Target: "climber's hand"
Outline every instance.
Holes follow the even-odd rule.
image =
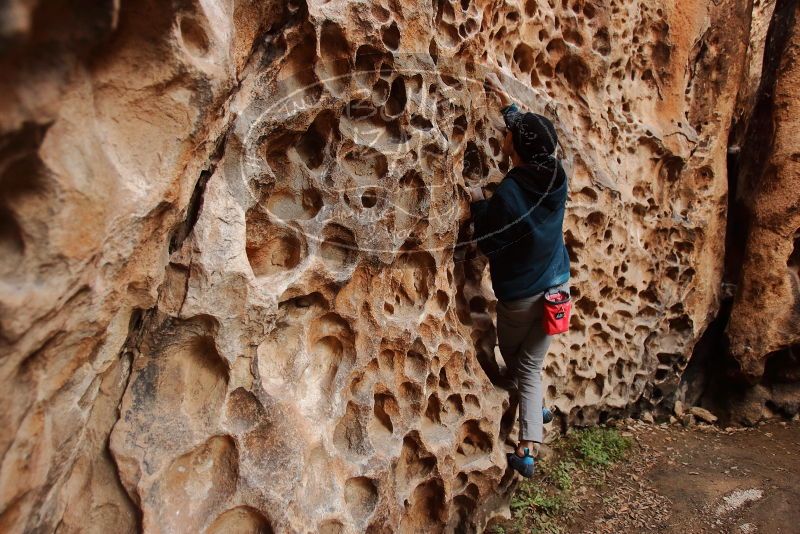
[[[511,103],[511,99],[505,91],[501,82],[497,74],[495,73],[490,73],[486,76],[485,83],[486,89],[492,93],[497,95],[500,100],[502,106],[506,106]]]
[[[474,202],[485,199],[484,194],[482,188],[479,186],[474,186],[469,188],[469,192],[471,201]]]

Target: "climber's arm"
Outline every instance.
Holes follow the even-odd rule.
[[[506,247],[513,241],[511,216],[500,196],[494,196],[489,200],[480,200],[473,202],[470,206],[474,227],[474,237],[480,250],[488,256],[493,254]]]

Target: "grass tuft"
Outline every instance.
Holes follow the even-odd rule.
[[[617,430],[604,428],[592,428],[570,434],[569,439],[572,447],[586,466],[594,468],[605,468],[622,459],[631,445],[630,440],[624,437]]]

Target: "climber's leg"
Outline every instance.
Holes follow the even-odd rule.
[[[542,324],[542,318],[543,308],[542,295],[537,295],[537,300],[532,306],[528,333],[519,350],[516,358],[518,363],[516,373],[519,391],[520,401],[519,409],[520,427],[518,454],[526,447],[533,451],[537,449],[543,438],[543,396],[541,372],[552,337],[545,333]]]
[[[497,331],[498,345],[510,377],[515,377],[517,362],[516,358],[520,347],[527,334],[528,328],[528,324],[526,318],[527,311],[521,301],[513,301],[506,303],[502,301],[498,301],[496,308],[497,320]]]
[[[538,294],[528,298],[506,302],[497,302],[497,327],[499,348],[508,367],[517,381],[520,400],[519,410],[520,422],[520,443],[517,449],[518,456],[524,456],[524,449],[529,448],[531,452],[536,452],[537,445],[542,439],[543,410],[542,405],[541,370],[551,338],[545,334],[541,323],[543,310],[543,294]]]

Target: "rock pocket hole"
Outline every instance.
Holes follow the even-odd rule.
[[[408,79],[407,82],[408,87],[408,91],[412,93],[419,93],[422,91],[423,83],[423,78],[421,74],[415,74]]]
[[[535,60],[534,59],[534,52],[532,48],[526,44],[522,43],[515,48],[513,55],[513,59],[522,72],[529,72],[533,69]]]
[[[524,9],[525,15],[528,17],[532,17],[536,15],[539,11],[538,0],[528,0],[525,2]]]
[[[414,490],[400,524],[399,533],[406,534],[424,532],[438,532],[444,530],[444,524],[447,514],[447,507],[443,482],[439,479],[432,479],[417,486]]]
[[[384,51],[370,45],[360,45],[356,51],[355,58],[355,66],[356,76],[359,82],[364,86],[369,86],[374,78],[377,74],[378,67],[385,58],[386,54]]]
[[[394,432],[394,428],[392,421],[392,416],[399,417],[399,407],[397,401],[391,394],[385,393],[379,393],[374,395],[374,412],[375,418],[378,424],[374,426],[380,431],[388,433],[390,435]]]
[[[383,7],[377,4],[373,4],[371,10],[373,15],[379,22],[383,23],[387,22],[390,18],[391,13]]]
[[[488,169],[484,163],[481,151],[480,151],[475,143],[471,141],[468,143],[464,153],[462,173],[465,179],[476,180],[488,175]]]
[[[218,412],[226,394],[228,375],[227,365],[217,351],[214,340],[210,335],[181,332],[179,339],[173,339],[170,344],[160,349],[157,355],[151,359],[154,370],[157,366],[158,377],[157,392],[149,392],[164,403],[163,409],[169,403],[171,409],[180,410],[185,421],[201,424],[209,420],[210,414]],[[137,387],[142,387],[148,376],[144,374],[137,378]]]
[[[566,45],[563,40],[559,38],[552,39],[547,45],[546,50],[552,59],[556,59],[560,58],[566,51]]]
[[[295,268],[299,265],[305,248],[296,230],[284,227],[279,227],[268,222],[265,215],[258,213],[247,218],[246,242],[246,253],[254,274],[258,277],[269,276]]]
[[[611,51],[611,41],[609,33],[607,29],[601,27],[594,36],[592,42],[592,48],[600,54],[604,56],[608,56]]]
[[[388,296],[396,313],[405,314],[413,314],[423,307],[430,296],[436,265],[435,261],[429,253],[424,251],[410,251],[404,253],[393,263],[393,267],[390,271],[389,292]]]
[[[258,423],[264,415],[264,408],[252,393],[241,387],[239,387],[229,395],[226,405],[226,410],[228,421],[228,425],[233,432],[240,433],[246,432]]]
[[[466,117],[463,113],[455,119],[453,123],[453,127],[451,136],[451,140],[452,144],[456,145],[460,144],[463,140],[467,131],[468,127],[468,122]]]
[[[328,113],[321,113],[315,119],[307,131],[301,135],[295,146],[296,151],[307,167],[311,170],[317,169],[323,164],[326,154],[326,149],[328,141],[333,125],[334,118]]]
[[[411,119],[411,125],[415,128],[424,131],[428,131],[432,129],[433,125],[430,120],[420,115],[414,114]]]
[[[350,359],[346,354],[345,346],[337,336],[324,336],[314,342],[309,348],[311,362],[304,372],[302,378],[306,385],[318,385],[320,393],[329,395],[333,393],[340,364],[345,363]]]
[[[382,79],[378,79],[373,87],[372,94],[372,102],[375,106],[379,106],[385,103],[389,97],[390,90],[390,86],[388,82]]]
[[[351,68],[350,61],[349,44],[341,28],[334,23],[326,22],[323,26],[320,36],[321,74],[323,81],[333,95],[340,96],[345,92],[349,84],[349,75]]]
[[[427,420],[431,422],[431,423],[440,424],[441,420],[442,406],[438,396],[433,392],[428,398],[424,414]]]
[[[394,51],[398,49],[400,44],[400,32],[396,22],[392,22],[389,26],[383,28],[382,33],[382,40],[388,49]]]
[[[412,379],[421,380],[424,378],[428,369],[428,364],[424,355],[416,350],[409,350],[406,355],[404,365],[405,375]],[[425,350],[420,341],[419,340],[415,343],[415,347],[421,350]]]
[[[268,276],[283,271],[292,269],[299,264],[301,255],[301,246],[299,240],[289,232],[282,232],[278,235],[271,236],[260,246],[247,246],[247,255],[255,276]]]
[[[357,247],[354,235],[350,230],[342,226],[335,224],[330,224],[323,229],[323,241],[320,247],[320,255],[323,261],[329,269],[336,270],[348,267],[354,262],[357,255]]]
[[[278,218],[283,221],[300,220],[310,219],[315,217],[322,207],[323,203],[319,192],[314,189],[305,189],[298,196],[293,190],[283,190],[277,191],[271,194],[267,202],[267,208],[270,214]]]
[[[445,413],[447,422],[453,422],[455,421],[464,414],[463,402],[461,396],[457,394],[452,394],[447,399],[445,405]]]
[[[344,453],[351,458],[357,458],[365,455],[369,452],[371,448],[366,435],[366,430],[362,420],[363,417],[360,409],[354,402],[349,401],[344,416],[340,419],[334,431],[333,441],[338,450]]]
[[[407,100],[405,85],[405,83],[402,77],[396,77],[392,83],[388,99],[385,105],[385,109],[388,115],[392,116],[396,116],[403,112],[405,108]]]
[[[437,290],[436,295],[436,302],[442,312],[446,311],[449,305],[450,297],[445,291],[441,290]]]
[[[575,46],[579,47],[583,46],[584,42],[583,36],[577,30],[572,29],[563,31],[564,39],[568,42],[575,45]]]
[[[192,55],[198,57],[202,57],[206,55],[210,48],[210,43],[206,31],[200,21],[191,16],[183,16],[179,23],[181,39],[187,51]]]
[[[531,86],[535,87],[541,85],[541,81],[536,70],[531,70],[530,77],[531,82]]]
[[[463,86],[461,80],[453,76],[446,74],[441,74],[440,78],[444,84],[457,90],[461,90]]]
[[[415,432],[413,432],[403,438],[403,444],[398,461],[396,469],[396,479],[400,484],[400,488],[404,491],[412,484],[421,480],[428,476],[433,470],[436,464],[436,457],[431,454],[425,449],[420,440],[419,435]]]
[[[366,477],[355,477],[347,480],[345,484],[345,502],[352,517],[359,522],[364,522],[372,513],[377,505],[378,497],[377,489],[374,482],[370,479]]]
[[[344,525],[340,521],[336,520],[326,520],[319,525],[318,530],[318,534],[341,534],[344,530]]]
[[[35,246],[41,239],[38,231],[47,227],[43,224],[38,224],[41,218],[46,216],[51,193],[47,168],[38,156],[38,151],[49,126],[42,126],[26,123],[20,131],[4,136],[0,161],[0,230],[0,276],[20,271],[27,246]]]
[[[583,59],[576,55],[571,54],[562,58],[556,65],[556,72],[562,76],[569,86],[578,89],[583,88],[587,83],[591,76],[591,71],[588,65]]]
[[[0,205],[0,272],[6,273],[14,270],[24,253],[25,245],[21,228],[17,222],[15,216],[9,209],[4,206]]]
[[[388,162],[386,156],[380,152],[370,147],[361,147],[348,152],[344,157],[342,161],[343,167],[353,176],[363,183],[365,181],[374,183],[388,173]]]
[[[667,156],[662,159],[660,167],[658,172],[659,178],[663,183],[665,181],[671,183],[676,182],[679,178],[684,167],[684,160],[677,156]]]
[[[374,208],[378,201],[378,195],[377,190],[373,188],[368,188],[370,189],[365,190],[361,197],[361,203],[363,207],[368,208]]]
[[[429,46],[429,54],[434,64],[438,64],[438,46],[435,40],[431,39]]]
[[[241,506],[227,511],[218,516],[205,532],[205,534],[227,534],[236,532],[245,533],[272,534],[273,530],[269,522],[265,516],[258,511],[248,506]]]
[[[493,445],[492,439],[490,435],[481,429],[479,421],[475,420],[469,420],[462,424],[459,433],[460,444],[457,450],[458,454],[469,457],[469,456],[491,452]]]
[[[159,501],[161,505],[158,509],[161,524],[171,531],[187,529],[195,532],[199,532],[209,513],[213,511],[220,502],[224,502],[235,492],[238,478],[238,454],[233,440],[227,436],[214,436],[204,444],[174,461],[169,467],[163,477],[164,482]],[[204,486],[206,490],[200,493],[194,493],[191,489]]]

